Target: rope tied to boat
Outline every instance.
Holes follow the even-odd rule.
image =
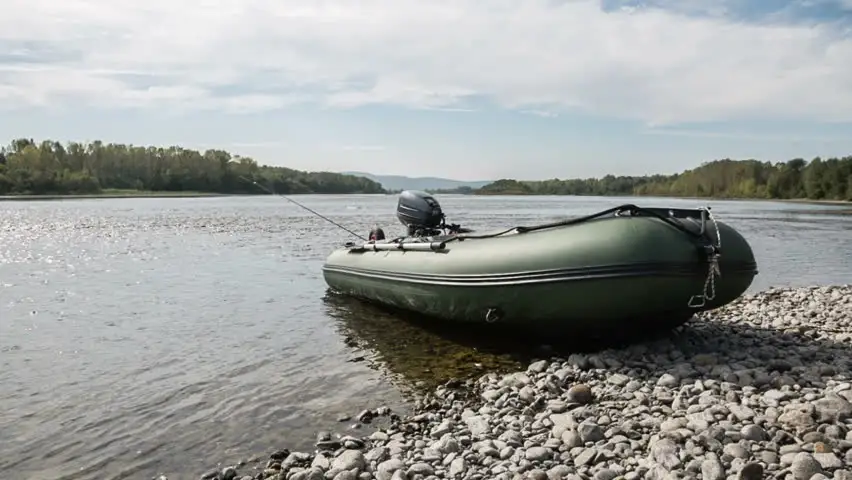
[[[721,277],[721,272],[719,262],[721,255],[721,236],[718,224],[709,207],[701,207],[698,209],[707,215],[707,220],[712,221],[716,235],[716,244],[707,246],[708,254],[708,273],[705,280],[702,293],[697,295],[693,295],[688,302],[688,306],[692,308],[701,308],[705,306],[707,302],[715,299],[716,295],[716,276]]]

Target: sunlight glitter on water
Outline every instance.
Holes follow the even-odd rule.
[[[405,382],[434,382],[448,375],[470,373],[477,363],[489,368],[505,368],[512,360],[474,349],[457,338],[426,331],[370,307],[327,296],[320,268],[327,253],[352,237],[288,203],[268,197],[204,199],[142,199],[0,203],[0,405],[0,429],[11,442],[0,442],[0,470],[17,472],[16,478],[115,478],[130,473],[141,478],[163,474],[192,477],[223,459],[235,460],[278,447],[301,448],[311,445],[317,430],[342,428],[336,416],[383,404],[403,405],[400,390]],[[754,246],[761,272],[752,287],[843,282],[852,270],[852,219],[789,211],[791,205],[766,202],[712,202],[717,216],[742,232]],[[688,206],[706,202],[667,199],[543,198],[477,198],[448,196],[439,198],[451,220],[479,229],[533,223],[589,213],[623,203]],[[309,196],[299,201],[361,233],[378,223],[391,236],[404,230],[394,216],[395,196],[324,197]]]

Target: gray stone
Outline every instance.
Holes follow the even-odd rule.
[[[539,469],[532,469],[526,473],[526,479],[531,480],[549,480],[547,473],[543,470]]]
[[[548,480],[561,480],[565,478],[573,472],[569,467],[565,465],[560,464],[556,465],[547,471]]]
[[[752,420],[755,416],[754,411],[750,408],[746,406],[736,404],[732,404],[728,406],[731,413],[740,421],[748,421]]]
[[[467,467],[464,458],[460,457],[453,460],[450,464],[448,472],[450,476],[455,478],[461,476],[465,472]]]
[[[574,465],[579,467],[588,465],[592,464],[597,456],[597,451],[593,448],[588,448],[583,450],[574,456]]]
[[[231,466],[230,466],[223,469],[219,476],[220,480],[232,480],[236,478],[237,474],[237,472],[235,468]]]
[[[544,372],[547,368],[550,363],[546,360],[541,360],[531,363],[528,368],[528,372],[539,373]]]
[[[667,470],[671,470],[681,465],[681,461],[678,455],[678,449],[676,444],[669,438],[663,438],[653,443],[650,448],[650,458]]]
[[[812,456],[820,465],[823,469],[834,469],[841,468],[844,466],[842,461],[833,453],[814,453]]]
[[[324,454],[318,453],[314,458],[310,466],[319,468],[323,470],[329,470],[331,462]]]
[[[583,445],[583,441],[579,433],[575,430],[567,430],[561,435],[561,439],[564,445],[570,448],[578,447]]]
[[[734,458],[747,459],[749,456],[749,452],[741,445],[732,443],[724,446],[723,453],[730,456]]]
[[[616,478],[618,474],[612,470],[607,468],[598,471],[594,476],[594,480],[612,480]]]
[[[799,452],[794,458],[790,470],[796,480],[809,480],[814,475],[818,473],[822,473],[822,468],[810,453],[804,452]]]
[[[701,464],[701,469],[702,479],[707,480],[725,480],[726,476],[725,473],[725,469],[718,457],[714,454],[709,454],[705,460]]]
[[[404,463],[399,459],[390,459],[383,462],[379,463],[376,471],[376,478],[379,480],[390,480],[394,473],[398,470],[405,468]]]
[[[765,430],[761,427],[757,425],[751,424],[743,427],[740,431],[743,439],[751,441],[762,441],[766,439],[766,434]]]
[[[580,437],[583,442],[590,442],[594,443],[603,439],[604,439],[604,432],[597,424],[590,422],[584,422],[578,425],[577,430]]]
[[[525,453],[525,459],[532,461],[542,461],[551,458],[552,454],[547,448],[541,447],[532,447],[527,449]]]
[[[434,474],[434,468],[430,464],[423,462],[419,462],[412,465],[409,468],[406,473],[410,477],[413,475],[418,475],[429,476]]]
[[[490,427],[487,418],[478,415],[472,417],[466,418],[465,421],[472,435],[476,437],[482,436],[490,432]]]
[[[287,475],[287,480],[306,480],[309,474],[309,470],[305,469],[298,468],[290,471]],[[350,480],[346,477],[344,477],[344,480]],[[334,479],[337,479],[337,475],[335,475]]]
[[[360,470],[364,469],[366,465],[366,461],[362,452],[358,450],[346,449],[337,457],[332,461],[331,468],[337,470],[346,470],[355,469]]]
[[[673,375],[668,373],[664,373],[657,381],[655,385],[667,388],[676,388],[679,384],[679,380]]]
[[[738,475],[738,480],[763,480],[764,474],[764,468],[761,464],[752,462],[745,465],[740,471]]]
[[[338,473],[333,477],[333,480],[358,480],[358,476],[355,472],[355,468],[351,470],[345,470]]]
[[[593,395],[590,387],[584,384],[578,384],[573,386],[568,390],[567,395],[568,400],[576,403],[582,405],[590,404],[593,400]]]
[[[820,423],[841,422],[848,418],[852,417],[852,405],[848,400],[833,392],[828,392],[824,398],[817,400],[812,403],[816,412],[817,420]]]
[[[813,413],[814,409],[812,405],[808,404],[791,404],[784,407],[784,412],[778,418],[778,422],[792,428],[796,433],[801,434],[815,428],[816,424],[813,418]]]

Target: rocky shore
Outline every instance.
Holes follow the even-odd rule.
[[[413,414],[399,417],[384,408],[363,412],[353,420],[367,426],[382,425],[371,432],[355,428],[340,436],[320,431],[315,452],[276,451],[267,459],[218,468],[200,477],[206,479],[336,480],[527,479],[537,480],[732,479],[852,480],[852,286],[773,289],[745,297],[724,308],[700,315],[667,338],[622,348],[535,361],[525,370],[506,375],[488,374],[476,380],[445,385],[415,402]]]

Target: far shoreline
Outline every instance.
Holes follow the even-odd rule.
[[[819,205],[844,206],[848,206],[852,205],[852,201],[848,200],[827,200],[805,199],[782,199],[775,201],[790,203],[797,203]]]
[[[309,193],[283,194],[255,193],[232,193],[198,192],[152,191],[128,191],[112,192],[106,191],[102,193],[86,194],[24,194],[0,195],[0,201],[37,201],[91,199],[120,199],[153,198],[161,199],[176,198],[208,198],[231,197],[256,197],[273,195],[278,196],[323,195],[385,195],[383,194],[354,192],[350,193]]]
[[[748,202],[773,202],[795,204],[801,204],[844,207],[847,206],[852,207],[852,201],[851,200],[818,199],[798,198],[767,198],[745,197],[703,197],[681,196],[659,195],[637,195],[633,194],[617,195],[593,195],[553,194],[519,193],[495,193],[479,194],[473,192],[460,194],[481,197],[535,197],[539,196],[558,197],[580,197],[591,198],[598,197],[602,198],[673,199],[697,201]],[[852,214],[852,208],[848,209],[850,210],[841,209],[835,210],[824,210],[824,212],[844,213],[848,213]]]
[[[437,192],[436,195],[445,194],[451,194],[484,197],[566,197],[580,197],[591,198],[595,197],[608,198],[648,198],[694,200],[723,201],[752,201],[771,202],[794,203],[824,205],[834,205],[841,206],[852,205],[852,200],[817,199],[799,198],[775,198],[753,197],[708,197],[661,195],[642,195],[632,194],[610,195],[586,195],[564,194],[546,194],[514,192],[496,193],[477,193],[475,192],[465,193],[446,191],[448,192]]]
[[[101,193],[89,194],[24,194],[0,195],[0,202],[7,201],[38,201],[95,199],[125,199],[144,198],[161,199],[176,198],[209,198],[270,195],[262,193],[227,193],[183,191],[139,191],[128,190],[124,191],[105,191]],[[705,201],[732,201],[773,202],[808,205],[819,205],[835,207],[852,207],[852,201],[846,200],[812,199],[802,198],[792,199],[716,197],[684,197],[649,195],[542,195],[523,193],[507,193],[503,194],[491,193],[483,195],[473,192],[460,194],[463,195],[491,197],[503,196],[514,197],[557,196],[573,197],[578,196],[608,198],[626,197],[639,199],[644,198],[668,198],[684,200]],[[835,209],[817,210],[813,213],[825,213],[847,215],[852,215],[852,208],[847,209]],[[287,194],[292,196],[307,195],[356,195],[360,193],[342,193],[328,194],[307,193],[303,194]],[[453,195],[455,192],[439,192],[434,195]]]
[[[120,192],[107,192],[92,194],[24,194],[6,195],[0,196],[0,201],[32,201],[55,200],[94,199],[116,199],[139,198],[191,198],[220,197],[237,196],[237,194],[227,194],[208,192],[165,192],[143,191],[124,191]]]

